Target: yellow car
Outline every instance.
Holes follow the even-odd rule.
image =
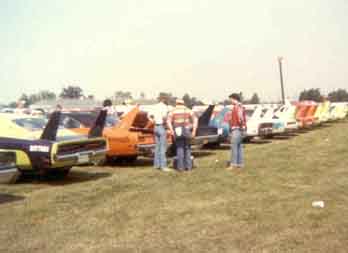
[[[69,172],[71,167],[79,164],[96,163],[104,159],[107,149],[107,143],[105,139],[101,137],[105,122],[106,112],[102,111],[99,115],[94,126],[89,133],[89,136],[85,136],[74,133],[68,130],[59,129],[59,125],[61,113],[59,111],[52,114],[48,122],[44,117],[36,117],[23,114],[10,114],[0,113],[0,150],[11,151],[16,152],[16,166],[21,174],[32,172],[43,174],[53,174],[60,177],[65,177]]]
[[[331,105],[330,101],[326,101],[320,104],[320,109],[317,113],[316,111],[315,117],[317,118],[317,122],[320,124],[326,122],[330,119],[330,109]]]

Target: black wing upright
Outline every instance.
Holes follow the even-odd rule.
[[[57,111],[53,112],[42,134],[40,138],[40,139],[45,140],[56,141],[57,133],[59,126],[60,119],[61,113],[60,111]]]
[[[93,126],[90,130],[88,134],[88,136],[89,138],[102,137],[105,124],[107,115],[107,111],[106,109],[102,109],[99,113]]]
[[[215,105],[209,105],[209,106],[199,118],[198,121],[198,125],[201,126],[205,126],[209,125],[210,120],[214,109]]]

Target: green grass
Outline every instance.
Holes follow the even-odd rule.
[[[31,181],[13,185],[0,185],[0,192],[23,197],[25,199],[6,203],[0,204],[0,252],[205,252],[347,252],[348,242],[348,121],[333,124],[300,134],[287,140],[274,139],[271,143],[247,144],[245,148],[246,168],[240,172],[230,172],[223,169],[230,153],[228,149],[198,151],[196,160],[197,168],[191,173],[161,173],[152,169],[151,164],[145,160],[132,167],[84,167],[74,168],[69,178],[61,182],[47,182]],[[311,203],[316,200],[325,200],[325,209],[312,208]]]

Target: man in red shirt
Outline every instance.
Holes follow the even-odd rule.
[[[232,93],[229,97],[233,106],[230,124],[231,134],[231,155],[230,166],[227,168],[230,170],[237,168],[241,168],[244,166],[243,159],[243,148],[242,144],[244,132],[246,131],[246,117],[245,110],[240,100],[240,95],[236,93]]]

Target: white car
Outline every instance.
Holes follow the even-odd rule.
[[[272,132],[271,136],[272,135],[276,135],[285,133],[285,129],[286,125],[285,120],[279,118],[274,114],[279,105],[263,105],[262,108],[262,112],[260,116],[263,120],[268,121],[273,123]]]
[[[262,114],[262,106],[260,105],[245,105],[246,114],[247,122],[247,128],[246,139],[251,139],[251,138],[259,136],[260,137],[264,137],[268,136],[272,134],[273,124],[270,120],[263,119],[259,116]]]
[[[295,105],[292,105],[289,103],[286,104],[281,106],[277,109],[275,110],[274,114],[277,118],[282,120],[285,124],[285,131],[288,132],[296,131],[298,128],[298,124],[296,118],[296,110],[297,110]]]

